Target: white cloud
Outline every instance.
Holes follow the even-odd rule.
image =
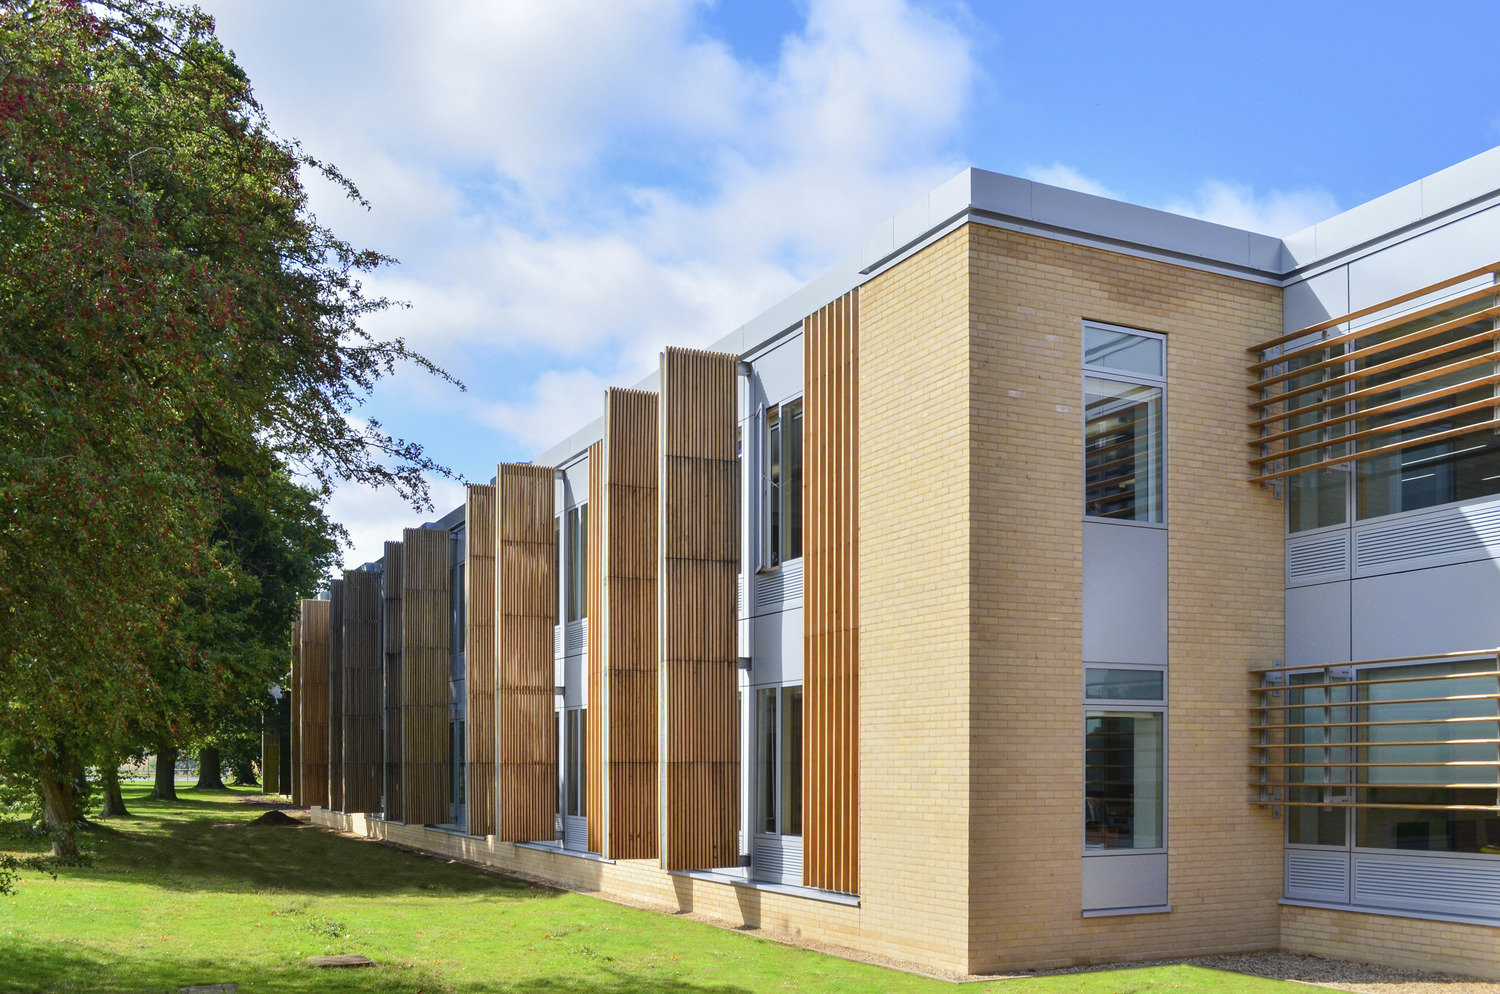
[[[1219,180],[1209,180],[1202,183],[1192,199],[1175,201],[1164,205],[1163,209],[1217,223],[1279,237],[1292,234],[1338,213],[1337,203],[1328,191],[1317,188],[1288,191],[1272,190],[1259,195],[1247,185]]]
[[[519,402],[502,402],[487,406],[480,415],[485,422],[525,442],[539,447],[560,441],[601,415],[603,390],[609,383],[605,378],[587,369],[549,370],[538,378],[529,397]]]
[[[1118,200],[1125,199],[1098,181],[1089,177],[1072,167],[1062,163],[1055,163],[1045,167],[1030,167],[1025,170],[1025,178],[1049,185],[1097,196]]]
[[[388,540],[400,541],[403,528],[419,526],[424,520],[435,520],[465,499],[463,485],[454,481],[429,478],[428,482],[436,511],[422,516],[389,488],[375,489],[346,483],[336,488],[330,498],[326,510],[331,519],[344,525],[349,534],[349,544],[342,559],[347,568],[381,558],[384,554],[383,543]]]

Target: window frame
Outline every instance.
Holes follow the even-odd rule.
[[[775,404],[764,407],[760,415],[760,492],[762,509],[759,514],[760,531],[758,572],[767,572],[804,557],[805,523],[802,512],[802,498],[805,487],[806,449],[806,423],[804,394],[795,394]],[[785,487],[785,460],[780,457],[787,436],[783,428],[782,412],[794,408],[795,416],[791,419],[797,423],[797,476],[799,488],[795,497],[797,537],[793,554],[787,555],[782,540],[786,511],[790,506]]]
[[[1087,837],[1087,814],[1080,824],[1080,846],[1084,857],[1095,858],[1168,853],[1170,844],[1169,799],[1170,738],[1169,715],[1170,675],[1166,665],[1085,661],[1082,668],[1080,693],[1082,697],[1080,737],[1082,768],[1081,796],[1087,812],[1088,797],[1087,793],[1088,757],[1087,730],[1089,717],[1111,713],[1128,714],[1154,714],[1159,716],[1161,725],[1159,788],[1160,845],[1152,847],[1118,848],[1090,847]],[[1161,699],[1093,698],[1087,696],[1088,672],[1091,668],[1161,673],[1162,690]]]
[[[802,790],[805,785],[806,765],[806,741],[805,692],[803,683],[754,686],[753,752],[756,767],[753,782],[753,835],[781,839],[803,839],[805,830]],[[801,700],[798,710],[802,728],[798,740],[800,773],[795,794],[788,793],[787,772],[786,699],[792,691],[798,692]],[[775,701],[774,740],[770,774],[770,794],[775,802],[775,810],[770,813],[776,828],[767,830],[767,789],[766,746],[764,731],[765,698],[768,694]],[[789,820],[788,803],[794,796],[796,805],[795,832],[787,831]]]
[[[1080,395],[1083,399],[1080,405],[1081,479],[1080,493],[1084,520],[1139,527],[1165,528],[1168,523],[1168,487],[1169,463],[1167,439],[1168,406],[1168,335],[1162,333],[1085,318],[1080,325]],[[1125,519],[1090,514],[1088,510],[1088,435],[1089,413],[1087,399],[1087,382],[1089,378],[1153,388],[1159,391],[1159,419],[1160,425],[1157,460],[1159,514],[1156,520]],[[1090,329],[1131,336],[1159,342],[1161,346],[1162,374],[1158,376],[1114,369],[1088,362],[1086,349],[1087,333]]]

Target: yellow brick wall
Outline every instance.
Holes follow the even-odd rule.
[[[1494,927],[1290,906],[1280,908],[1283,951],[1378,963],[1392,966],[1445,972],[1500,980],[1500,935]]]
[[[863,949],[963,972],[968,967],[968,879],[970,874],[968,668],[970,649],[968,477],[970,456],[969,387],[968,231],[959,230],[864,285],[860,297],[859,437],[860,743],[859,859]]]
[[[1282,654],[1282,508],[1269,491],[1246,483],[1247,345],[1279,333],[1282,306],[1276,288],[975,224],[969,234],[971,273],[971,660],[971,971],[1061,965],[1276,947],[1282,823],[1247,804],[1248,671]],[[1082,645],[1081,325],[1084,318],[1150,330],[1167,335],[1166,451],[1169,590],[1168,831],[1170,913],[1083,919],[1081,915]]]

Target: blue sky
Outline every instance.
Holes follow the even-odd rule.
[[[1284,235],[1500,143],[1500,93],[1490,68],[1494,3],[964,3],[915,0],[547,0],[451,0],[431,5],[392,0],[208,0],[221,36],[246,68],[276,130],[343,168],[373,205],[366,213],[315,184],[313,210],[344,237],[402,260],[370,281],[371,289],[412,303],[370,322],[377,334],[402,336],[468,383],[464,394],[410,370],[383,384],[360,413],[417,442],[471,481],[488,481],[498,460],[523,460],[598,415],[602,386],[637,382],[665,344],[707,345],[861,246],[868,229],[969,164]],[[341,488],[329,508],[352,532],[351,565],[379,555],[379,543],[420,518],[392,495]],[[439,514],[462,499],[456,483],[434,483]]]

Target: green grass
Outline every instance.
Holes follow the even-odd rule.
[[[180,803],[160,804],[143,799],[144,785],[126,791],[135,818],[113,821],[82,836],[93,865],[56,868],[56,880],[35,865],[24,872],[17,896],[0,900],[0,991],[79,992],[175,991],[181,985],[236,982],[242,991],[525,992],[529,994],[601,994],[794,991],[817,992],[996,992],[1000,994],[1166,994],[1290,994],[1306,987],[1183,966],[1031,978],[958,986],[858,964],[672,916],[625,908],[594,898],[540,888],[485,872],[307,828],[247,826],[261,810],[234,802],[233,795],[183,791]],[[374,970],[316,970],[303,965],[309,955],[361,952],[381,965]],[[13,833],[0,838],[0,848],[40,854],[43,843]]]

